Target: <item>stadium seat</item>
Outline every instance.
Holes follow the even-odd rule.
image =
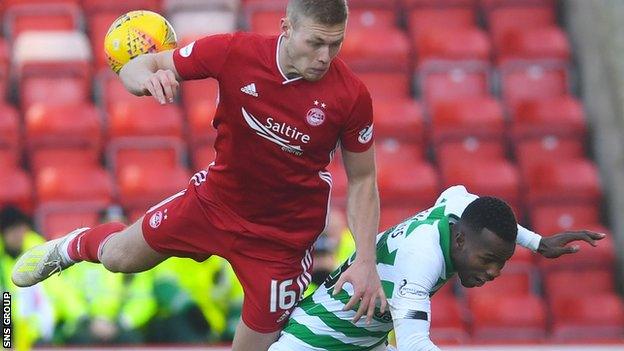
[[[476,8],[478,0],[401,0],[405,8],[410,9],[414,9],[432,7],[438,7],[442,6],[447,7],[453,7]]]
[[[184,164],[186,160],[186,145],[181,139],[173,137],[119,137],[112,140],[107,144],[106,150],[107,166],[118,176],[125,168],[137,166],[146,168],[152,165],[157,165],[161,167],[173,168]]]
[[[553,65],[545,63],[536,62],[532,63],[521,63],[515,62],[506,64],[500,66],[499,71],[501,78],[502,95],[504,100],[512,110],[521,103],[526,101],[544,99],[558,97],[569,94],[567,69],[557,64]]]
[[[550,135],[575,139],[583,139],[587,132],[584,112],[581,102],[568,94],[556,97],[544,99],[528,101],[518,104],[513,112],[511,131],[513,138],[516,141],[526,138],[532,138]]]
[[[417,71],[418,87],[425,102],[428,107],[434,106],[439,101],[453,100],[484,97],[489,95],[489,75],[487,65],[469,63],[465,62],[458,63],[436,64],[434,65],[430,64],[426,65]]]
[[[96,227],[100,222],[100,212],[106,208],[98,203],[84,202],[67,202],[65,203],[45,203],[37,207],[35,214],[35,222],[38,230],[46,239],[51,240],[62,236],[77,228],[88,227]]]
[[[580,230],[590,226],[600,224],[599,208],[593,205],[573,204],[563,204],[561,205],[541,205],[533,206],[530,211],[531,223],[536,232],[546,235],[572,230]]]
[[[404,206],[412,208],[416,208],[425,209],[433,203],[439,194],[439,182],[437,174],[433,166],[428,163],[423,161],[417,162],[409,162],[406,160],[400,163],[378,162],[378,175],[377,179],[379,188],[379,192],[382,206]]]
[[[593,294],[611,293],[615,291],[614,277],[611,272],[594,269],[582,269],[578,270],[554,271],[544,275],[544,290],[546,295],[551,302],[562,296],[589,296]]]
[[[91,16],[88,22],[89,36],[92,47],[96,71],[104,68],[108,69],[106,55],[103,49],[105,36],[110,26],[119,16],[119,14],[115,12],[104,12],[100,13],[96,13]]]
[[[381,207],[379,227],[379,231],[384,231],[394,226],[398,223],[400,223],[413,216],[419,212],[426,209],[428,206],[419,205],[395,205],[382,205]]]
[[[75,3],[65,2],[46,2],[48,3],[13,4],[5,11],[4,18],[5,37],[10,38],[16,38],[21,34],[27,31],[67,31],[80,30],[82,25],[81,9],[79,5]]]
[[[538,164],[531,168],[524,178],[527,185],[527,199],[530,206],[535,206],[541,204],[562,204],[579,203],[596,206],[600,205],[601,193],[600,179],[597,168],[591,161],[584,159],[570,159],[568,160],[559,160],[556,162],[546,162]]]
[[[503,276],[509,272],[513,272],[514,273],[519,272],[530,273],[535,270],[534,257],[534,253],[530,250],[520,246],[516,244],[516,248],[513,255],[511,259],[507,261],[504,271]],[[520,220],[519,218],[516,219]]]
[[[50,167],[42,169],[36,176],[35,182],[37,194],[37,198],[40,204],[45,202],[78,201],[90,201],[100,204],[109,204],[113,196],[113,185],[109,176],[105,169],[97,167],[81,168],[74,168],[67,166],[61,166],[59,167]]]
[[[68,105],[88,103],[90,95],[88,87],[83,79],[71,77],[48,78],[42,77],[31,77],[23,80],[20,86],[20,97],[22,111],[26,111],[31,106],[38,103],[42,103],[48,105]]]
[[[10,168],[0,168],[0,184],[9,184],[12,186],[0,186],[0,205],[3,206],[11,204],[18,206],[29,214],[33,209],[33,189],[32,182],[28,174],[21,169],[12,167]]]
[[[148,99],[140,99],[131,103],[125,102],[117,103],[113,105],[109,114],[109,138],[146,136],[144,137],[163,136],[182,138],[183,134],[183,119],[181,110],[175,105],[170,104],[162,105],[152,98]]]
[[[204,36],[221,33],[230,33],[235,31],[237,27],[237,17],[235,12],[226,9],[198,10],[193,10],[176,12],[170,16],[171,23],[179,38],[200,38]]]
[[[218,98],[218,81],[215,79],[203,79],[201,80],[197,80],[185,81],[181,83],[181,92],[182,104],[187,111],[193,107],[193,105],[197,103],[208,102],[216,107]]]
[[[429,61],[444,60],[455,60],[462,61],[473,60],[485,62],[489,61],[491,52],[489,39],[486,33],[475,26],[476,27],[460,27],[456,28],[452,27],[424,28],[418,36],[414,40],[417,56],[417,64],[421,65]]]
[[[347,31],[350,35],[354,31],[364,29],[378,29],[383,31],[392,28],[396,28],[397,22],[396,14],[394,9],[390,9],[367,7],[365,8],[352,8],[349,12],[349,18],[347,24]],[[352,4],[350,1],[350,8]]]
[[[276,9],[257,10],[250,13],[248,19],[248,27],[249,31],[265,35],[276,35],[280,34],[280,23],[281,19],[285,16],[285,6],[284,9],[280,8]]]
[[[340,208],[344,209],[346,207],[347,185],[347,177],[344,168],[340,159],[334,158],[327,168],[332,176],[331,205],[333,207]]]
[[[442,187],[447,188],[454,185],[463,184],[472,193],[482,195],[496,196],[508,202],[515,211],[516,215],[521,218],[521,209],[519,177],[518,171],[514,165],[504,159],[495,158],[474,159],[458,160],[454,162],[450,162],[446,161],[441,163],[441,171]]]
[[[120,204],[128,211],[140,211],[144,212],[150,207],[160,202],[187,187],[190,177],[189,172],[184,168],[178,167],[172,168],[153,166],[148,167],[130,166],[124,168],[120,174],[117,180]]]
[[[462,310],[456,298],[452,296],[440,296],[439,291],[431,301],[432,318],[431,323],[431,328],[430,332],[432,341],[437,344],[461,344],[469,341],[469,336],[462,315]],[[452,284],[446,283],[450,286]]]
[[[339,56],[356,72],[377,71],[407,72],[409,67],[409,54],[410,50],[409,41],[406,34],[398,28],[392,27],[382,27],[380,28],[360,28],[351,30],[345,39]],[[376,45],[369,45],[372,41]]]
[[[7,156],[12,154],[12,158],[17,159],[21,140],[20,121],[18,113],[14,107],[0,101],[0,150],[7,152]]]
[[[389,138],[394,138],[403,143],[412,143],[419,146],[424,150],[426,144],[425,137],[425,123],[422,109],[419,103],[412,99],[381,99],[373,101],[375,137],[377,140]]]
[[[531,294],[533,290],[531,278],[531,275],[526,272],[508,272],[505,270],[501,275],[493,280],[488,282],[481,287],[474,289],[466,288],[465,292],[469,300],[476,298],[481,298],[484,296],[501,295],[512,296],[527,296]]]
[[[581,158],[584,156],[584,146],[582,140],[577,140],[568,138],[563,139],[553,136],[546,136],[539,139],[532,139],[522,140],[515,143],[515,155],[523,175],[526,177],[532,168],[541,163],[548,162],[555,162],[559,160]]]
[[[552,340],[558,342],[589,342],[593,340],[602,341],[616,341],[620,343],[624,334],[624,309],[621,298],[614,293],[608,293],[596,294],[592,293],[587,295],[572,295],[554,299],[551,303],[553,321],[552,328]],[[577,280],[577,285],[581,282]]]
[[[212,144],[205,144],[201,145],[196,145],[192,150],[192,157],[193,171],[198,171],[206,168],[214,161],[216,157],[216,153],[214,148]]]
[[[189,124],[189,141],[191,145],[203,144],[208,143],[212,144],[216,138],[216,130],[212,125],[216,110],[217,107],[215,101],[201,100],[192,104],[187,110],[187,117]]]
[[[118,104],[132,104],[136,103],[140,104],[144,100],[154,99],[150,97],[138,97],[128,92],[119,78],[109,69],[107,68],[102,71],[97,80],[96,93],[96,99],[98,100],[98,104],[104,108],[107,112],[111,112],[113,105]]]
[[[36,104],[30,106],[25,112],[25,132],[28,149],[32,151],[39,148],[60,147],[73,147],[100,151],[102,138],[102,123],[99,110],[91,104],[52,105]]]
[[[393,138],[389,138],[387,139],[377,139],[375,145],[376,159],[378,167],[382,166],[391,168],[393,166],[399,164],[416,164],[422,162],[423,156],[423,151],[421,147],[413,143],[405,143]]]
[[[139,9],[148,10],[161,13],[161,0],[127,0],[121,1],[99,0],[81,0],[83,11],[89,16],[99,13],[110,12],[120,15],[126,12]]]
[[[461,140],[469,137],[473,137],[481,139],[503,141],[505,129],[505,123],[502,106],[494,99],[486,96],[478,98],[441,101],[432,106],[431,131],[434,145],[450,140]]]
[[[579,242],[580,251],[572,255],[565,255],[554,260],[540,257],[537,262],[540,269],[543,273],[549,273],[555,271],[562,271],[566,270],[573,271],[578,271],[588,269],[597,269],[609,272],[613,272],[615,263],[615,247],[612,234],[605,228],[599,225],[592,225],[582,229],[590,230],[606,234],[607,237],[597,242],[597,246],[593,248],[590,244],[583,242]]]
[[[49,167],[91,168],[100,166],[99,165],[100,150],[79,148],[63,147],[57,148],[42,148],[31,151],[28,153],[28,157],[31,171],[35,174],[37,174],[43,169]]]
[[[529,342],[538,343],[544,340],[546,332],[546,314],[543,300],[537,296],[521,294],[520,295],[498,294],[477,295],[469,300],[469,307],[473,317],[472,322],[472,331],[473,341],[480,342]]]
[[[358,72],[357,75],[364,83],[370,92],[373,100],[395,98],[406,99],[410,99],[410,80],[407,73],[393,72],[394,73],[380,72]]]
[[[476,25],[476,13],[472,8],[454,7],[424,7],[411,10],[408,15],[409,27],[409,32],[412,38],[416,38],[424,29],[432,28],[465,27],[471,27]]]
[[[196,10],[200,11],[209,10],[223,10],[236,11],[239,9],[241,0],[208,0],[210,1],[202,0],[163,0],[162,5],[164,12],[168,14],[174,14],[183,11],[191,11]]]
[[[498,56],[499,62],[510,60],[552,59],[567,62],[570,60],[570,44],[563,30],[556,26],[548,26],[546,27],[533,27],[517,28],[512,30],[508,30],[502,38],[502,42],[498,43],[497,47],[499,48]]]
[[[503,42],[503,38],[509,30],[541,27],[555,25],[556,23],[555,13],[552,8],[545,6],[522,6],[522,4],[518,4],[514,6],[504,6],[494,9],[488,13],[488,25],[493,37],[493,42],[498,51],[498,44]]]
[[[434,152],[439,165],[444,169],[444,165],[471,161],[478,162],[481,160],[503,160],[505,155],[504,145],[501,141],[491,140],[480,140],[474,137],[468,137],[462,140],[452,141],[448,141],[435,145]]]

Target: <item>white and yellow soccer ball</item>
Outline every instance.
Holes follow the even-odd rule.
[[[105,37],[104,48],[108,64],[115,73],[118,73],[124,65],[132,59],[142,54],[158,52],[175,48],[177,44],[177,40],[175,32],[170,23],[162,16],[155,12],[144,10],[139,10],[126,13],[115,20],[110,27]]]

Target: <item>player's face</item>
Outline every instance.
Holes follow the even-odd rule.
[[[300,17],[296,24],[292,25],[290,21],[286,19],[282,26],[284,30],[284,37],[286,41],[286,54],[288,58],[288,64],[297,74],[310,81],[316,81],[321,79],[329,69],[331,61],[336,57],[341,47],[344,38],[345,28],[345,24],[333,25],[322,25],[307,17]]]
[[[487,229],[483,229],[480,233],[473,232],[464,226],[460,235],[455,237],[455,248],[454,263],[462,285],[468,288],[475,287],[479,287],[499,276],[503,267],[506,262],[513,254],[515,247],[515,243],[509,243],[504,241],[494,233]]]

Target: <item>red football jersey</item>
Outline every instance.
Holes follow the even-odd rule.
[[[227,217],[223,224],[233,230],[241,230],[249,235],[262,236],[297,249],[308,248],[325,228],[332,180],[326,168],[338,145],[352,152],[365,152],[373,143],[373,118],[371,97],[365,86],[339,58],[334,59],[327,73],[320,81],[312,82],[300,78],[288,79],[278,66],[278,44],[282,37],[268,37],[247,33],[237,33],[206,37],[174,51],[174,61],[178,74],[185,80],[213,77],[219,81],[219,103],[212,125],[218,130],[215,144],[216,158],[209,168],[207,179],[200,193],[203,199],[219,206]]]

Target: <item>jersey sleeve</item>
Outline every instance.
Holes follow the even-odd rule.
[[[373,117],[372,100],[370,94],[364,85],[361,84],[360,90],[354,106],[341,133],[340,140],[342,147],[348,151],[353,152],[363,152],[369,149],[373,144]]]
[[[174,64],[179,76],[185,80],[201,79],[206,78],[218,78],[225,63],[231,47],[233,38],[233,34],[222,34],[216,35],[208,36],[193,42],[181,48],[174,50],[173,56]]]

